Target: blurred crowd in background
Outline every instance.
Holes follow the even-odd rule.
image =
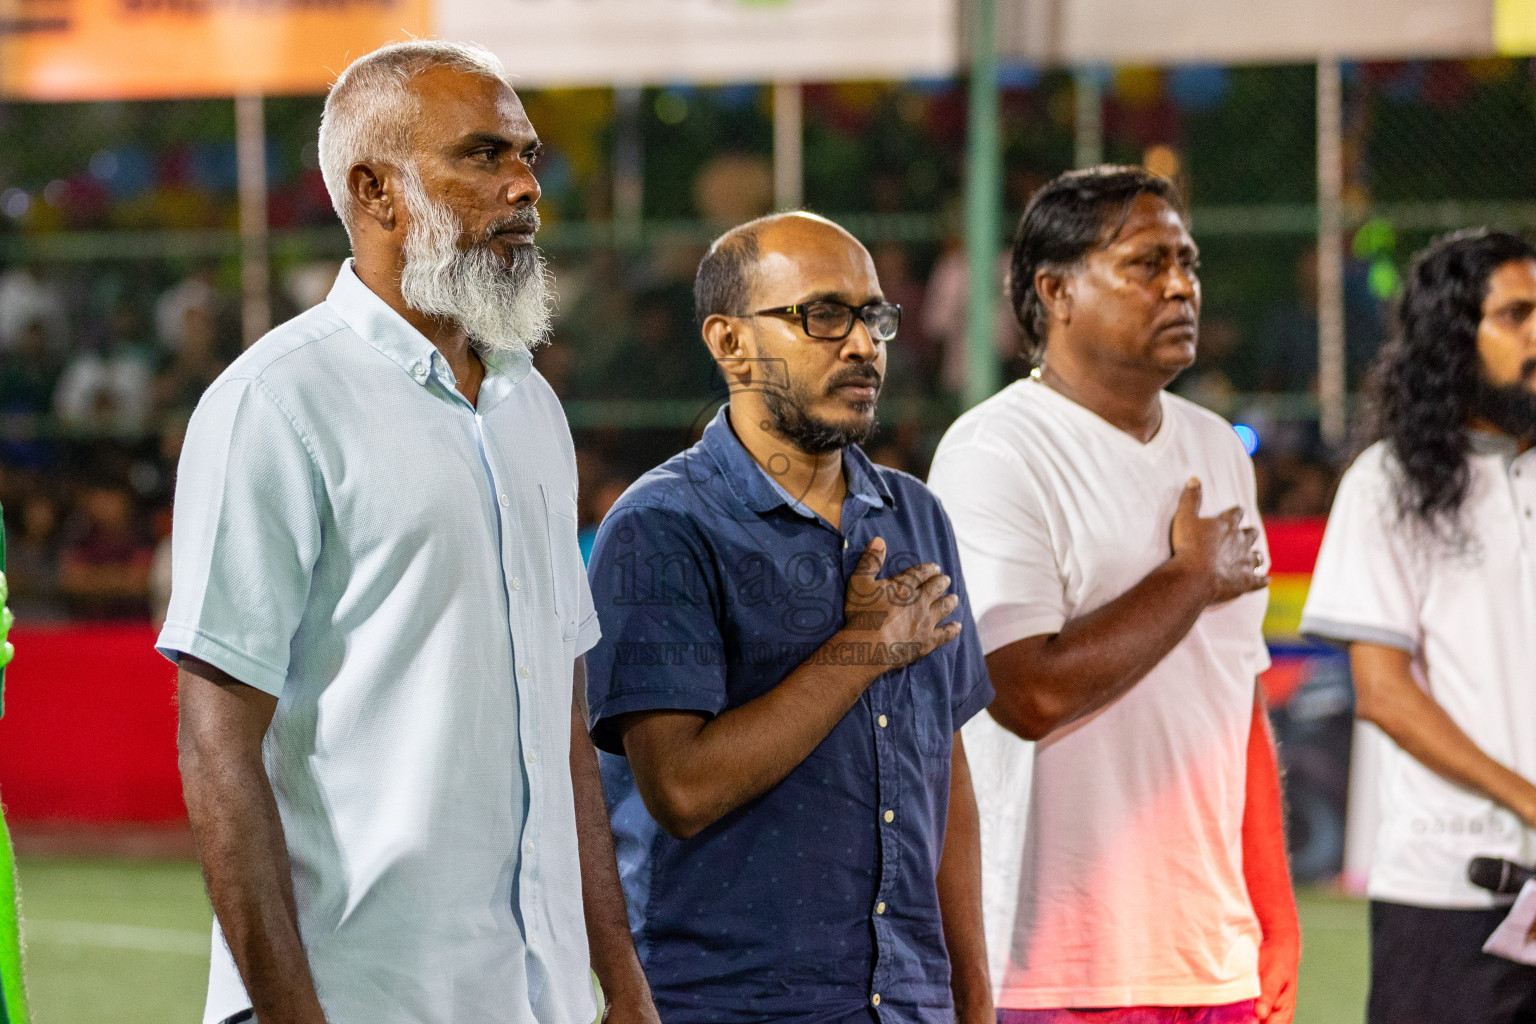
[[[201,392],[241,352],[234,119],[228,100],[0,105],[0,498],[5,510],[13,608],[24,619],[153,615],[169,581],[166,535],[180,440]],[[560,308],[554,342],[535,361],[568,406],[582,465],[583,526],[591,528],[634,477],[690,442],[725,394],[693,324],[691,282],[703,248],[720,228],[768,211],[773,202],[771,89],[743,87],[646,89],[626,108],[609,89],[540,91],[522,97],[549,150],[541,167],[543,244],[557,277]],[[1251,429],[1264,511],[1284,517],[1326,514],[1346,450],[1326,448],[1316,428],[1317,296],[1314,69],[1310,66],[1103,69],[1092,83],[1102,94],[1102,160],[1140,163],[1181,183],[1202,250],[1205,299],[1199,361],[1174,388]],[[956,412],[966,375],[966,267],[958,214],[966,119],[964,83],[941,81],[805,86],[805,205],[844,222],[870,246],[886,296],[904,307],[902,330],[890,349],[879,436],[867,447],[876,460],[924,477],[934,444]],[[1536,132],[1504,130],[1536,109],[1531,61],[1495,60],[1351,65],[1347,81],[1347,195],[1357,223],[1345,282],[1349,387],[1355,393],[1390,324],[1390,304],[1407,257],[1441,226],[1434,217],[1475,213],[1518,228],[1536,180]],[[319,176],[315,140],[321,97],[267,100],[274,323],[322,300],[347,249]],[[1085,78],[1015,66],[1004,75],[1007,211],[1015,220],[1033,189],[1080,158],[1076,96]],[[626,145],[639,155],[634,184],[642,198],[633,232],[617,224],[613,199]],[[994,352],[1006,382],[1025,372],[1010,310],[997,309]]]

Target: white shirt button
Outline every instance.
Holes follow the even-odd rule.
[[[537,759],[537,753],[531,750],[526,752],[525,757],[527,763],[532,764],[536,763]]]
[[[420,362],[416,362],[412,367],[411,371],[413,375],[419,377],[424,376],[426,372],[426,368],[424,364]]]
[[[895,815],[893,810],[888,810],[884,812],[883,818],[885,822],[889,823],[893,822]]]
[[[528,679],[531,675],[531,670],[529,666],[523,664],[519,671],[521,678]]]
[[[511,582],[511,586],[512,590],[517,591],[521,589],[520,577],[514,577]]]
[[[849,548],[849,541],[845,538],[842,545],[845,550]]]
[[[886,908],[886,903],[882,901],[876,904],[876,915],[884,915]]]
[[[510,503],[509,495],[503,494],[499,496],[499,503],[504,508],[509,507]]]
[[[878,716],[877,722],[880,728],[886,728],[888,725],[888,719],[886,715],[882,714]]]
[[[871,999],[872,1005],[878,1007],[881,1003],[881,997],[879,993],[874,993]]]
[[[530,855],[534,853],[535,846],[534,841],[530,840],[524,843],[524,853]]]

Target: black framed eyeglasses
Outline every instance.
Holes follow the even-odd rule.
[[[872,301],[859,306],[855,306],[834,300],[816,300],[810,302],[756,311],[750,316],[797,316],[806,335],[816,340],[839,341],[847,338],[857,320],[864,321],[872,339],[878,342],[889,342],[896,337],[900,325],[901,309],[899,305],[881,301]]]

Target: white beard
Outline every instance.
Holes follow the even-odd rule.
[[[416,169],[407,167],[402,176],[405,204],[410,220],[405,243],[401,290],[406,306],[422,314],[451,320],[463,329],[476,349],[485,354],[531,352],[549,340],[553,317],[552,276],[539,249],[532,246],[513,246],[511,264],[504,263],[483,238],[461,251],[462,224],[451,208],[428,197]]]

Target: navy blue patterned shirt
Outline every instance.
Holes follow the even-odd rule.
[[[950,1022],[954,1017],[936,885],[946,823],[953,733],[993,696],[965,592],[954,537],[943,508],[923,484],[908,475],[873,465],[856,446],[843,451],[848,490],[840,532],[782,489],[740,445],[722,409],[697,445],[645,475],[612,507],[599,532],[588,571],[604,637],[587,656],[590,724],[599,749],[632,930],[665,1024],[744,1024],[770,1019],[812,1024]],[[888,547],[882,578],[921,562],[937,562],[953,579],[963,631],[957,639],[907,666],[883,673],[810,756],[774,788],[686,840],[673,839],[643,807],[614,725],[617,715],[666,708],[714,714],[745,704],[774,687],[843,627],[846,585],[868,543],[879,535]],[[838,648],[834,657],[882,658],[872,643]]]

